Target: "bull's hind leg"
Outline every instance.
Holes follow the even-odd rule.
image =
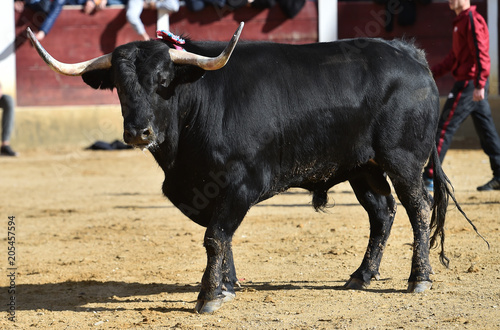
[[[413,231],[414,239],[413,248],[412,265],[407,292],[422,292],[431,288],[432,284],[430,277],[432,270],[429,259],[430,239],[430,198],[422,183],[422,177],[419,171],[409,178],[391,177],[396,192],[402,204],[406,209]]]
[[[345,287],[351,289],[361,289],[365,288],[369,285],[372,278],[379,279],[379,268],[381,260],[393,223],[396,210],[396,204],[392,195],[385,196],[374,193],[374,192],[364,177],[359,177],[349,181],[360,204],[365,208],[369,216],[370,226],[370,236],[367,249],[360,267],[351,275],[350,279],[346,282]],[[386,181],[380,172],[381,180]]]

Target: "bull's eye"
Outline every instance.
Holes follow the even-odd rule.
[[[163,72],[159,72],[157,77],[158,85],[162,87],[167,88],[168,86],[168,81],[166,76]]]
[[[159,81],[159,86],[162,87],[166,88],[168,83],[166,78],[161,78]]]
[[[172,96],[174,91],[173,86],[173,82],[172,78],[169,74],[168,72],[163,72],[163,71],[158,73],[156,81],[157,81],[157,87],[156,92],[160,97],[164,99],[168,99]]]

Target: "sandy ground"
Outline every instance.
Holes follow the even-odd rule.
[[[204,229],[188,220],[160,194],[163,175],[150,154],[137,150],[106,152],[67,150],[26,152],[16,159],[0,158],[0,260],[0,301],[2,306],[0,328],[42,328],[64,329],[111,328],[134,328],[323,329],[343,328],[358,329],[407,329],[434,328],[485,329],[500,328],[500,191],[478,193],[475,188],[489,180],[491,173],[486,156],[480,151],[449,151],[444,167],[455,186],[457,199],[491,245],[490,250],[454,207],[449,206],[446,249],[451,260],[449,270],[438,263],[438,250],[432,250],[431,259],[434,269],[434,288],[423,294],[405,294],[410,267],[412,234],[404,208],[400,206],[381,268],[381,278],[364,291],[343,290],[342,286],[361,261],[368,238],[368,218],[357,202],[348,184],[341,184],[330,191],[330,207],[326,213],[316,213],[311,206],[311,196],[298,189],[275,197],[253,208],[235,235],[233,245],[237,272],[242,284],[235,300],[213,315],[197,315],[193,310],[206,260],[202,242]],[[15,295],[9,293],[11,268],[8,261],[9,216],[15,216]],[[8,320],[11,295],[15,297],[15,323]]]

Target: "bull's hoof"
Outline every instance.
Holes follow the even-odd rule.
[[[201,314],[205,314],[212,313],[216,311],[221,307],[222,307],[223,302],[223,298],[219,298],[217,299],[209,301],[199,300],[198,300],[196,305],[195,308],[195,312]]]
[[[369,285],[369,283],[367,283],[359,279],[351,277],[344,285],[344,288],[347,289],[359,290],[366,289]]]
[[[419,281],[415,282],[409,282],[408,285],[407,292],[412,293],[419,293],[423,292],[427,290],[430,290],[432,286],[432,282],[430,281]]]
[[[223,297],[208,301],[202,300],[198,300],[196,305],[195,308],[195,312],[201,314],[205,314],[212,313],[216,311],[222,307],[223,303],[231,301],[235,298],[235,294],[231,292],[227,291],[223,291]]]

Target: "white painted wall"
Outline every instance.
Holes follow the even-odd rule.
[[[334,41],[338,39],[338,4],[337,0],[318,0],[318,32],[319,42],[325,42]]]
[[[16,95],[16,67],[14,47],[15,35],[15,22],[13,1],[5,0],[0,2],[0,58],[0,81],[2,84],[3,93],[12,95],[15,99]]]
[[[487,19],[490,36],[490,57],[491,61],[490,78],[490,95],[498,95],[499,83],[499,58],[498,35],[498,0],[487,0]]]

